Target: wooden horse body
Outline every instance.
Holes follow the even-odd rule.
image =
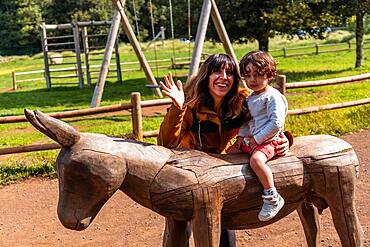
[[[196,246],[218,246],[220,229],[244,229],[260,227],[277,221],[297,209],[304,229],[308,246],[320,246],[320,226],[318,213],[329,206],[333,217],[334,224],[343,246],[363,246],[363,232],[356,213],[354,199],[355,182],[359,166],[355,152],[349,144],[338,138],[326,135],[316,136],[308,136],[297,138],[290,154],[267,162],[272,170],[276,187],[287,203],[273,220],[266,222],[259,221],[257,216],[262,204],[261,194],[262,188],[257,178],[248,165],[249,161],[247,155],[215,155],[193,150],[172,150],[159,146],[97,134],[80,133],[67,124],[37,111],[33,112],[25,110],[26,117],[38,130],[61,144],[62,148],[57,160],[59,185],[58,217],[65,227],[76,230],[82,230],[88,227],[101,208],[114,192],[120,189],[138,203],[166,217],[166,231],[164,237],[164,246],[187,246],[186,222],[191,221]]]

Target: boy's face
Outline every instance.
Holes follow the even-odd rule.
[[[255,66],[251,63],[250,63],[246,65],[245,69],[246,73],[242,75],[243,80],[247,83],[248,88],[249,88],[254,91],[254,93],[258,94],[264,92],[267,88],[269,84],[269,78],[267,78],[266,74],[262,75],[259,75],[256,66]]]

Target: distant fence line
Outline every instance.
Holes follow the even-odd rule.
[[[185,66],[189,66],[191,62],[191,57],[177,57],[179,58],[172,57],[172,58],[156,60],[148,60],[148,62],[152,68],[157,69],[165,68],[169,69],[173,69],[182,68]],[[44,76],[45,72],[44,68],[39,70],[25,71],[12,71],[11,75],[12,77],[13,90],[15,91],[18,87],[18,83],[37,81],[42,81],[46,79],[44,77],[30,78],[22,79],[18,79],[18,76],[22,76],[36,74],[41,74]],[[72,74],[68,74],[56,75],[52,78],[77,78],[78,76],[77,66],[74,67],[69,67],[54,69],[49,69],[49,72],[61,72],[72,71]],[[139,61],[131,61],[129,62],[121,62],[120,65],[127,66],[127,65],[132,66],[136,66],[138,67],[121,68],[121,72],[125,72],[138,71],[142,70],[141,66]],[[89,68],[100,68],[102,65],[89,65]],[[109,68],[115,69],[117,64],[110,64]],[[90,74],[95,74],[100,72],[98,71],[92,71],[91,69]],[[86,68],[86,66],[82,66],[82,70]],[[53,85],[57,85],[54,82]],[[63,83],[64,85],[69,83]]]
[[[136,92],[131,94],[131,103],[124,103],[115,105],[98,107],[78,110],[52,113],[47,115],[57,118],[68,118],[81,116],[94,115],[103,113],[114,112],[125,110],[131,110],[133,131],[129,136],[141,141],[145,137],[154,137],[158,135],[158,130],[144,132],[142,126],[142,119],[141,108],[165,105],[170,105],[172,101],[169,99],[164,99],[141,101],[140,93]],[[285,94],[287,88],[298,88],[320,86],[335,84],[352,82],[362,80],[370,79],[370,73],[365,74],[325,80],[306,82],[286,83],[286,77],[283,75],[278,76],[277,81],[277,86],[280,91]],[[360,100],[310,107],[292,110],[288,110],[288,115],[295,115],[306,114],[320,111],[337,109],[368,104],[370,103],[370,98],[360,99]],[[0,149],[0,155],[37,151],[48,150],[60,148],[59,144],[54,143],[52,144],[43,144],[27,145]],[[25,116],[10,116],[8,117],[0,117],[0,124],[22,122],[26,122],[27,120]]]
[[[321,44],[323,45],[316,44],[313,46],[305,46],[288,48],[284,47],[279,49],[271,50],[268,52],[273,53],[282,52],[282,54],[274,54],[274,57],[283,57],[285,58],[294,56],[309,55],[316,55],[324,53],[339,52],[344,51],[348,51],[352,50],[352,45],[354,45],[354,43],[348,42],[341,42],[341,43]],[[344,48],[329,50],[320,50],[320,48],[334,46],[342,46],[344,45],[348,45],[348,47]],[[313,49],[313,51],[308,52],[294,53],[288,54],[288,51],[306,50],[308,49]],[[370,43],[370,40],[366,40],[368,41],[364,41],[364,45]],[[365,47],[362,49],[370,49],[370,47]]]
[[[276,53],[280,52],[283,54],[272,54],[276,57],[289,57],[305,55],[316,55],[324,53],[337,52],[344,51],[348,51],[352,50],[354,43],[348,42],[342,42],[340,43],[320,44],[316,44],[313,46],[305,46],[288,48],[286,47],[268,51],[271,53]],[[177,58],[173,57],[172,58],[156,60],[148,60],[148,63],[154,68],[165,68],[172,69],[181,68],[186,65],[190,65],[191,58],[187,57],[181,57]],[[17,82],[24,82],[39,81],[44,80],[44,77],[33,78],[27,79],[17,80],[17,75],[26,75],[31,74],[42,73],[45,77],[45,69],[41,69],[43,70],[27,71],[18,72],[14,71],[12,72],[13,90],[17,90]],[[74,67],[69,68],[51,69],[49,67],[49,72],[74,71],[74,74],[62,75],[58,76],[54,76],[54,78],[67,78],[78,77],[78,69],[77,65]],[[132,61],[130,62],[120,62],[119,65],[139,65],[139,67],[133,68],[119,69],[123,72],[140,71],[141,69],[139,61]],[[320,48],[337,46],[341,46],[346,45],[349,47],[344,48],[329,50],[320,50]],[[288,51],[306,50],[308,49],[313,49],[313,51],[308,52],[294,53],[288,54]],[[89,65],[88,68],[100,68],[101,65]],[[109,66],[116,70],[117,64],[112,64]],[[169,62],[169,65],[158,65],[162,62]],[[206,59],[204,58],[210,54],[203,53],[201,58]],[[370,40],[366,40],[363,45],[370,44]],[[82,22],[81,21],[82,25],[86,25],[91,22]],[[86,66],[81,65],[81,69],[86,69]],[[369,47],[365,47],[362,49],[370,49],[370,45]],[[70,27],[70,24],[66,24],[66,27]],[[97,72],[91,71],[92,74]],[[50,27],[54,26],[56,25],[50,25]]]

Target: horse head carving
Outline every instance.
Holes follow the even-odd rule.
[[[326,135],[298,137],[290,155],[267,162],[274,175],[275,185],[287,202],[275,218],[267,222],[260,222],[257,217],[262,201],[260,197],[262,188],[257,178],[248,165],[249,159],[244,155],[214,155],[194,150],[172,150],[151,144],[107,136],[99,134],[80,133],[68,124],[48,116],[39,111],[30,111],[26,109],[24,114],[35,128],[60,144],[62,148],[57,159],[59,186],[58,217],[65,227],[76,230],[82,230],[88,227],[103,205],[118,189],[124,192],[138,203],[166,217],[166,233],[164,237],[164,246],[186,246],[186,221],[192,221],[195,246],[218,246],[220,228],[237,229],[255,228],[270,224],[297,210],[303,225],[308,247],[320,245],[320,224],[318,214],[326,208],[330,208],[335,226],[343,246],[363,246],[364,239],[362,230],[357,216],[354,199],[355,182],[359,166],[355,152],[349,144],[338,138]]]

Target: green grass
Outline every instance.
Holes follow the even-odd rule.
[[[54,112],[88,108],[94,91],[94,85],[79,90],[76,79],[64,80],[53,80],[53,87],[49,90],[45,90],[45,82],[29,82],[19,83],[17,91],[10,91],[12,86],[11,71],[17,71],[38,70],[43,68],[42,54],[38,54],[32,57],[10,57],[7,62],[0,64],[0,116],[23,115],[23,108],[39,109],[45,112]],[[290,57],[286,58],[276,57],[280,74],[285,74],[288,82],[295,82],[326,79],[360,74],[370,72],[370,49],[364,51],[365,57],[365,67],[355,69],[355,51],[347,51]],[[370,129],[370,104],[354,107],[296,116],[288,116],[285,127],[296,136],[314,134],[330,134],[338,136],[363,129]],[[362,82],[300,89],[288,90],[287,98],[289,103],[289,109],[297,109],[305,107],[357,100],[370,97],[370,80]],[[0,156],[0,184],[6,184],[21,178],[32,176],[55,176],[55,161],[58,151],[53,150],[12,155]],[[123,84],[117,82],[113,79],[109,79],[106,83],[101,105],[111,105],[130,101],[130,93],[134,91],[140,92],[143,100],[156,98],[150,89],[144,86],[147,84],[143,71],[123,72]],[[131,116],[118,114],[101,118],[89,117],[82,117],[64,120],[82,132],[93,132],[116,136],[126,136],[132,132]],[[0,124],[0,148],[39,143],[51,143],[51,140],[35,130],[29,123],[16,123],[12,124]],[[312,46],[316,43],[322,44],[348,41],[354,36],[350,33],[341,31],[331,34],[327,40],[288,40],[281,37],[274,38],[270,43],[270,50],[277,50],[283,47],[294,48],[292,47]],[[156,56],[153,47],[146,48],[146,44],[141,45],[148,60],[170,58],[173,54],[173,46],[177,58],[189,56],[189,45],[179,42],[174,43],[170,41],[156,47]],[[143,122],[145,131],[158,129],[164,116],[145,117]],[[133,48],[126,44],[120,46],[121,61],[137,61]],[[235,44],[234,48],[238,58],[251,50],[256,50],[258,45],[254,42],[246,44]],[[206,42],[203,50],[208,53],[217,53],[224,52],[221,44]],[[169,69],[158,69],[152,68],[154,74],[159,81]],[[181,70],[172,71],[176,78],[188,72],[186,68]],[[148,138],[144,141],[155,143],[155,138]],[[126,65],[131,68],[138,65]],[[19,79],[28,78],[19,76]],[[179,77],[184,81],[185,77]]]

